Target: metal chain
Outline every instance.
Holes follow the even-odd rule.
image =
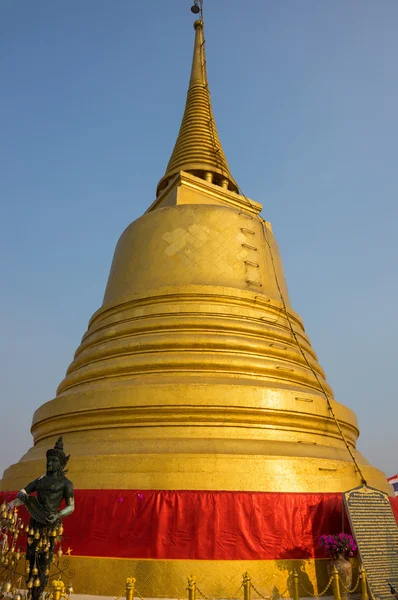
[[[200,589],[199,589],[197,585],[196,587],[196,591],[198,591],[198,592],[202,597],[203,598],[206,600],[214,600],[209,597],[204,595]]]
[[[330,578],[328,583],[324,591],[318,594],[319,597],[325,595],[332,583],[334,578],[334,576],[333,574]]]
[[[235,593],[232,597],[228,596],[225,596],[225,599],[228,600],[237,600],[238,596],[238,594],[240,590],[243,586],[243,581]]]
[[[271,596],[265,596],[260,593],[255,587],[252,582],[251,580],[250,583],[250,584],[253,589],[260,597],[264,599],[268,600],[273,597]],[[285,591],[280,594],[279,593],[279,598],[283,598],[287,597],[284,595],[286,594],[290,591],[289,590],[287,587]],[[241,586],[242,587],[243,583]]]
[[[260,593],[256,588],[252,582],[251,580],[250,583],[250,584],[253,589],[261,598],[265,600],[269,600],[271,597],[272,596],[265,596]]]
[[[351,589],[344,584],[341,578],[340,579],[340,583],[342,587],[346,592],[350,593],[354,593],[357,589],[359,585],[360,581],[360,574],[358,574],[356,585]]]
[[[268,237],[267,229],[265,224],[265,220],[260,217],[264,238],[269,250],[275,281],[279,294],[284,312],[293,338],[297,344],[305,362],[312,373],[317,383],[325,398],[329,412],[334,420],[339,433],[354,464],[354,466],[360,477],[362,484],[366,485],[367,483],[363,473],[355,456],[349,444],[337,418],[327,392],[315,370],[308,359],[296,334],[289,315],[284,297],[279,281],[275,265],[272,247]],[[241,187],[234,181],[237,186],[240,193],[252,209],[254,207],[251,201],[244,193]]]
[[[307,589],[306,588],[300,580],[299,581],[298,579],[299,583],[304,591],[310,598],[310,596],[314,596],[316,595],[312,592],[311,592]]]
[[[200,595],[200,596],[206,600],[213,600],[215,599],[208,596],[206,596],[196,585],[196,590]],[[234,596],[231,599],[229,596],[225,596],[225,599],[228,600],[236,600],[238,593],[243,586],[243,583],[241,583],[241,584],[238,588]]]
[[[330,578],[328,583],[325,589],[321,592],[317,594],[313,594],[315,593],[309,591],[303,584],[299,577],[298,576],[298,581],[302,588],[308,595],[308,596],[319,597],[323,596],[328,590],[334,578],[334,576],[333,574]]]
[[[287,321],[293,337],[296,342],[304,360],[318,384],[326,400],[327,406],[330,413],[335,422],[337,428],[356,469],[360,476],[362,484],[366,485],[366,480],[363,473],[342,429],[334,411],[330,398],[316,371],[308,359],[297,336],[293,326],[288,312],[283,293],[280,286],[276,268],[275,266],[272,248],[271,244],[268,238],[268,234],[264,219],[262,220],[262,227],[265,240],[269,250],[275,280]]]

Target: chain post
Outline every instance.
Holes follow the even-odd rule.
[[[52,582],[52,583],[53,592],[52,590],[53,600],[61,600],[61,598],[65,596],[65,586],[62,580],[55,580]]]
[[[334,595],[334,600],[342,600],[341,596],[340,585],[340,580],[338,571],[336,566],[334,566],[333,571],[333,575],[334,581],[333,579]]]
[[[192,575],[188,578],[188,588],[187,586],[188,594],[188,600],[196,600],[196,577]]]
[[[131,577],[128,577],[126,581],[126,600],[133,600],[134,596],[134,591],[136,579]]]
[[[244,600],[250,600],[251,594],[251,579],[247,571],[243,576],[243,582],[244,596]]]
[[[361,594],[361,600],[369,600],[367,585],[367,581],[366,572],[362,564],[360,568],[360,573],[359,578],[360,576]]]
[[[61,600],[61,592],[59,588],[53,588],[53,596],[54,600]]]
[[[298,572],[295,570],[294,569],[293,576],[293,600],[299,600],[299,579]]]

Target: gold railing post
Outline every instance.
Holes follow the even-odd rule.
[[[132,577],[128,577],[126,581],[126,600],[133,600],[134,596],[134,591],[136,579]]]
[[[340,581],[339,574],[336,566],[334,566],[333,571],[333,577],[334,595],[334,599],[337,600],[341,600]]]
[[[251,594],[251,579],[247,571],[243,576],[243,584],[244,596],[244,600],[250,600]]]
[[[188,578],[188,588],[187,586],[188,594],[188,600],[196,600],[196,577],[192,575]]]
[[[65,596],[65,586],[62,580],[54,580],[52,583],[52,592],[53,600],[61,600],[62,597]]]
[[[360,568],[360,573],[359,578],[360,576],[361,596],[361,600],[369,600],[367,585],[367,581],[366,572],[362,564]]]
[[[299,579],[298,574],[296,570],[294,570],[293,575],[293,600],[299,600]]]

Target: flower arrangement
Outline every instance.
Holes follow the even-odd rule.
[[[354,538],[350,535],[345,533],[338,533],[340,534],[328,535],[321,535],[318,541],[319,545],[324,548],[329,556],[335,559],[341,554],[350,556],[353,556],[357,548]]]

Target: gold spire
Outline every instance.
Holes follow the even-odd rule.
[[[167,186],[171,178],[179,172],[183,170],[235,192],[239,191],[231,175],[217,132],[212,110],[207,78],[204,39],[203,21],[198,20],[193,24],[196,31],[192,67],[185,109],[178,137],[164,176],[160,181],[157,188],[157,195]]]

